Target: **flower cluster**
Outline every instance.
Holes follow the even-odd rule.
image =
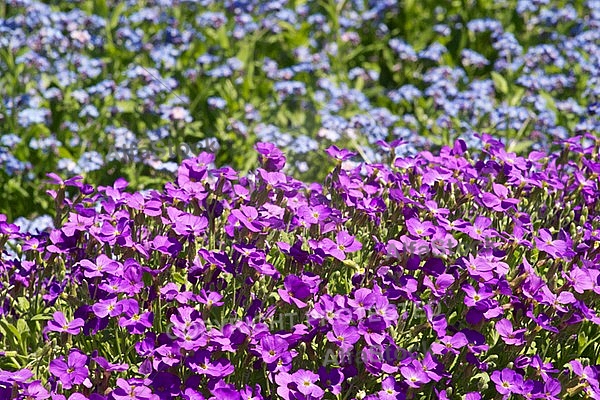
[[[52,212],[52,205],[36,194],[48,170],[106,184],[124,176],[134,189],[160,188],[188,155],[179,148],[208,149],[207,140],[216,140],[216,163],[244,171],[258,167],[251,148],[258,141],[272,142],[284,149],[289,161],[284,172],[304,181],[322,180],[331,162],[320,150],[342,144],[360,153],[354,158],[383,163],[390,152],[405,156],[451,144],[460,136],[471,149],[482,145],[474,133],[485,132],[507,138],[507,149],[523,155],[531,149],[548,150],[555,139],[600,130],[599,1],[563,2],[507,0],[500,6],[490,1],[466,7],[460,2],[420,1],[405,7],[402,2],[386,0],[376,1],[181,1],[177,0],[49,2],[14,0],[0,12],[0,187],[0,212],[15,217],[33,218]],[[380,146],[381,139],[394,145]]]
[[[206,152],[179,164],[176,181],[167,183],[162,190],[128,191],[124,178],[109,186],[88,186],[78,177],[65,180],[49,173],[56,213],[55,226],[40,233],[25,232],[0,216],[0,398],[124,400],[129,399],[394,399],[471,399],[504,398],[557,399],[578,394],[599,399],[600,247],[598,140],[589,134],[558,142],[558,152],[532,151],[525,158],[507,151],[502,143],[488,135],[479,136],[484,145],[478,157],[471,157],[463,140],[442,148],[440,153],[422,152],[413,157],[398,157],[391,163],[348,165],[344,160],[354,154],[332,146],[326,151],[335,165],[323,183],[305,184],[282,172],[287,156],[272,144],[260,143],[256,148],[261,167],[247,174],[214,166],[215,156]],[[423,242],[431,246],[437,240],[452,243],[451,251],[415,253],[393,243]],[[307,315],[306,321],[281,319],[275,327],[271,322],[291,313]]]

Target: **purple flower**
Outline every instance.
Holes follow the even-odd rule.
[[[555,308],[560,311],[564,312],[568,312],[568,308],[565,305],[577,303],[577,299],[575,297],[571,292],[567,291],[563,291],[558,295],[554,294],[545,284],[541,289],[540,303],[548,305]]]
[[[358,319],[362,319],[365,318],[367,311],[375,304],[377,300],[377,296],[371,289],[365,288],[359,288],[354,293],[354,298],[348,299],[348,304]]]
[[[309,255],[308,251],[302,250],[302,241],[299,240],[293,245],[283,242],[277,242],[279,249],[285,254],[294,258],[298,263],[304,264],[308,259]]]
[[[520,388],[523,383],[523,377],[514,371],[505,367],[502,371],[494,371],[491,376],[491,380],[496,384],[496,389],[500,394],[504,395],[508,395],[512,393],[518,394],[521,392]]]
[[[435,333],[440,337],[444,337],[446,334],[446,329],[448,325],[445,315],[442,314],[438,315],[433,315],[432,307],[428,304],[423,307],[425,312],[427,321],[432,328]]]
[[[376,294],[376,300],[373,306],[373,314],[382,317],[386,323],[386,327],[396,324],[399,316],[397,311],[397,307],[391,304],[386,296],[380,294]]]
[[[30,400],[42,400],[50,398],[49,392],[42,386],[41,381],[37,380],[28,384],[22,393],[25,399]],[[6,397],[9,398],[11,397]]]
[[[211,340],[216,343],[220,345],[221,350],[231,352],[236,352],[239,347],[244,343],[248,336],[248,335],[242,332],[242,327],[237,327],[231,324],[226,324],[221,330],[220,332],[214,332],[213,330],[214,335],[211,335]]]
[[[89,373],[87,362],[88,357],[80,352],[75,350],[72,350],[69,355],[65,363],[64,357],[52,360],[49,365],[49,369],[50,373],[59,379],[63,388],[68,389],[72,388],[75,385],[83,383],[87,380]]]
[[[283,154],[275,145],[271,143],[266,143],[260,142],[255,145],[255,149],[259,152],[259,159],[263,168],[270,172],[275,172],[279,171],[285,166],[286,158]]]
[[[128,258],[123,264],[123,271],[121,276],[109,280],[117,283],[115,292],[120,293],[124,293],[129,296],[133,296],[141,292],[144,287],[144,283],[142,279],[144,271],[138,262],[132,258]]]
[[[495,184],[494,182],[492,186],[494,193],[484,192],[481,199],[485,206],[499,212],[504,212],[519,203],[519,200],[513,198],[509,198],[509,193],[507,188],[503,185]]]
[[[181,211],[174,207],[168,207],[167,212],[173,225],[173,230],[178,234],[184,236],[195,236],[193,237],[201,236],[205,231],[208,225],[208,219],[203,216],[197,216]]]
[[[123,304],[123,310],[125,315],[119,319],[119,326],[127,328],[128,332],[134,334],[143,334],[146,330],[148,328],[152,327],[153,321],[153,313],[149,312],[139,313],[139,305],[137,301],[132,299],[122,300],[120,304]]]
[[[180,292],[179,286],[172,282],[168,282],[164,287],[160,289],[160,293],[166,300],[170,301],[175,300],[181,304],[187,304],[194,296],[193,292],[188,291],[184,291]]]
[[[492,222],[490,218],[483,216],[478,216],[475,220],[474,224],[464,228],[464,232],[468,234],[472,238],[476,240],[485,240],[493,236],[494,232],[492,229],[488,229]]]
[[[194,389],[189,387],[184,390],[184,392],[181,397],[184,400],[206,400],[206,399],[201,393]]]
[[[561,394],[562,390],[561,382],[559,380],[550,378],[546,378],[544,384],[543,392],[546,399],[551,400],[557,400],[561,397],[557,397]]]
[[[181,381],[179,377],[170,373],[166,372],[160,372],[152,377],[152,386],[155,392],[161,400],[169,400],[175,398],[180,395],[180,391]]]
[[[249,230],[252,232],[260,232],[264,226],[257,220],[259,216],[257,211],[254,207],[242,205],[239,210],[235,209],[231,211],[231,214]]]
[[[318,375],[311,371],[303,370],[299,370],[292,375],[292,382],[297,385],[297,390],[301,393],[306,396],[311,396],[315,398],[321,398],[324,394],[324,390],[315,383],[319,381],[319,375]]]
[[[452,234],[448,233],[443,227],[436,227],[436,231],[431,239],[431,251],[434,256],[447,255],[451,255],[451,249],[455,248],[458,244],[458,241],[454,238]]]
[[[288,345],[287,341],[276,335],[264,335],[260,340],[260,346],[258,349],[263,360],[267,364],[273,364],[283,357],[288,353]]]
[[[326,149],[326,152],[329,156],[334,158],[340,161],[345,161],[355,156],[356,156],[357,153],[352,152],[346,149],[341,149],[334,145],[333,145]]]
[[[553,326],[551,322],[552,322],[551,318],[547,315],[543,313],[541,313],[537,316],[530,310],[526,312],[526,316],[530,318],[534,321],[543,329],[554,333],[558,333],[560,331],[554,326]]]
[[[552,362],[544,363],[541,357],[536,353],[531,359],[530,363],[530,367],[534,368],[539,375],[546,381],[550,379],[550,373],[556,373],[561,372],[557,369],[553,368]]]
[[[113,317],[120,315],[123,311],[123,303],[119,302],[118,298],[116,296],[101,300],[97,303],[92,306],[92,310],[96,316],[100,318],[104,318],[108,316]]]
[[[94,221],[94,217],[87,217],[80,214],[75,213],[71,212],[69,215],[69,220],[62,225],[61,231],[68,237],[74,236],[76,232],[83,232],[88,230],[93,225]]]
[[[264,400],[264,398],[261,393],[261,388],[259,384],[256,384],[253,388],[245,384],[245,388],[240,391],[241,400]]]
[[[111,245],[112,246],[116,244],[126,247],[132,247],[133,243],[131,237],[131,230],[130,225],[131,221],[127,218],[120,218],[114,227],[112,223],[105,220],[99,230],[94,228],[92,231],[95,237],[100,241]]]
[[[358,326],[358,333],[362,335],[365,339],[366,343],[372,346],[380,345],[385,338],[385,333],[386,325],[385,321],[382,316],[374,315],[360,322]]]
[[[507,319],[502,319],[496,323],[495,327],[497,331],[500,335],[503,340],[506,344],[519,346],[525,343],[524,338],[524,332],[526,332],[526,329],[513,330],[512,323]]]
[[[599,378],[600,378],[599,374],[596,369],[591,366],[586,366],[584,367],[582,363],[577,359],[570,361],[570,365],[574,374],[582,379],[592,386],[598,387],[600,382]]]
[[[322,248],[327,255],[330,255],[339,260],[342,261],[346,259],[346,253],[349,253],[358,251],[362,248],[362,244],[353,236],[344,231],[339,231],[336,236],[336,242],[334,242],[330,239],[326,238],[322,240],[319,247]]]
[[[206,345],[208,340],[206,333],[206,329],[204,321],[200,317],[198,311],[189,306],[185,306],[177,309],[177,314],[171,315],[170,320],[173,325],[173,334],[178,340],[179,345],[186,350],[196,350]]]
[[[490,298],[495,294],[485,285],[479,288],[481,289],[478,291],[469,284],[465,284],[462,289],[466,294],[464,300],[464,304],[470,307],[475,307],[480,310],[483,309],[487,309],[484,304],[484,301]]]
[[[437,298],[441,298],[448,293],[448,288],[455,282],[455,278],[449,274],[443,274],[438,276],[434,282],[428,275],[424,276],[423,284],[431,290],[433,295]]]
[[[424,373],[432,380],[437,382],[441,380],[444,372],[444,366],[433,356],[428,352],[421,363],[421,367]]]
[[[402,258],[403,254],[412,255],[423,255],[427,254],[431,251],[431,247],[428,241],[421,239],[415,239],[407,235],[402,235],[399,239],[401,241],[391,240],[388,243],[387,250],[389,255],[398,258]]]
[[[128,364],[114,364],[109,362],[103,357],[97,355],[98,351],[94,351],[91,356],[91,359],[98,364],[99,367],[106,371],[119,371],[117,372],[127,371],[129,367]]]
[[[475,257],[469,253],[468,259],[462,258],[461,262],[464,264],[470,276],[477,280],[481,282],[485,282],[491,280],[494,276],[494,266],[486,260],[479,256]]]
[[[299,225],[305,228],[309,228],[313,225],[317,224],[319,221],[318,216],[319,218],[319,213],[310,207],[306,205],[302,205],[298,210],[296,214],[299,221]]]
[[[170,255],[174,257],[181,251],[182,247],[181,243],[174,238],[166,237],[168,236],[157,235],[151,243],[151,248],[161,253],[166,255]]]
[[[536,247],[540,250],[545,252],[551,255],[552,257],[557,258],[563,257],[567,251],[567,243],[563,240],[553,240],[550,232],[546,229],[540,229],[538,233],[540,235],[535,238]]]
[[[197,297],[198,302],[206,305],[208,309],[212,307],[218,307],[223,305],[225,303],[222,300],[223,296],[221,294],[212,291],[207,293],[203,288],[200,293]]]
[[[48,322],[47,329],[48,331],[63,332],[71,334],[76,335],[80,332],[80,328],[84,325],[84,320],[80,318],[75,318],[72,322],[67,322],[65,316],[62,312],[58,311],[53,314],[54,319]]]
[[[435,226],[431,222],[427,221],[422,222],[415,218],[411,218],[406,221],[406,226],[409,233],[417,237],[426,237],[431,235],[435,233]]]
[[[278,385],[277,390],[277,394],[285,400],[294,400],[297,398],[292,393],[295,389],[295,384],[293,381],[292,375],[286,372],[279,372],[275,377],[275,381]]]
[[[270,276],[277,280],[280,278],[280,274],[274,266],[266,261],[266,255],[261,251],[256,251],[251,254],[248,258],[248,265],[263,275]],[[237,251],[239,247],[235,244],[233,248]]]
[[[208,174],[208,166],[215,161],[215,155],[207,152],[202,152],[195,158],[184,160],[178,168],[177,182],[182,187],[191,187],[197,182],[204,182]]]
[[[403,390],[401,385],[395,380],[393,376],[389,376],[382,381],[382,390],[378,392],[379,400],[404,400],[406,397]]]
[[[400,368],[400,372],[405,379],[404,382],[410,387],[414,388],[418,388],[430,381],[430,378],[424,373],[423,369],[411,363],[410,365],[406,366]]]
[[[592,271],[586,268],[581,268],[574,266],[569,271],[568,275],[563,271],[563,277],[567,278],[569,282],[577,293],[581,294],[587,291],[594,290],[596,280],[592,276],[592,272],[597,276],[597,271]]]
[[[113,276],[118,275],[120,269],[122,269],[122,265],[116,261],[112,260],[105,255],[101,254],[96,258],[96,262],[94,263],[88,260],[82,260],[78,263],[84,268],[84,276],[88,278],[103,277],[105,273]]]
[[[63,181],[57,174],[51,172],[46,174],[46,176],[51,179],[47,183],[58,185],[62,188],[69,186],[80,188],[82,187],[82,183],[83,177],[79,175],[68,179]]]
[[[346,313],[347,310],[339,307],[331,296],[327,295],[322,295],[314,305],[312,309],[309,313],[309,322],[313,325],[318,325],[323,319],[333,326],[334,321],[350,323],[351,317],[351,312]]]
[[[320,383],[330,392],[335,395],[341,394],[341,388],[344,381],[344,375],[339,368],[332,368],[331,370],[327,370],[324,366],[320,366],[318,371]]]
[[[307,299],[310,295],[310,288],[307,283],[303,282],[300,278],[295,275],[288,275],[284,280],[284,289],[278,289],[278,292],[282,300],[289,304],[295,304],[297,307],[302,308],[306,307],[308,305],[303,300]]]
[[[240,400],[241,398],[240,394],[233,384],[228,384],[221,379],[213,385],[210,389],[211,394],[215,397],[211,397],[210,400],[226,399],[229,400]]]
[[[350,351],[355,343],[361,338],[356,327],[335,321],[333,324],[333,331],[328,332],[326,336],[329,341],[335,343],[344,352]]]
[[[280,172],[270,172],[264,169],[260,168],[258,170],[259,174],[265,184],[264,190],[270,191],[276,188],[285,189],[289,189],[286,183],[288,179],[286,175]]]
[[[158,396],[152,394],[152,392],[150,388],[142,384],[131,383],[126,380],[121,378],[117,378],[116,384],[117,388],[111,393],[113,400],[158,400]]]
[[[193,356],[187,360],[187,364],[190,369],[196,373],[215,378],[221,378],[229,375],[234,372],[234,366],[227,359],[223,358],[213,361],[211,359],[211,352],[205,350],[195,351]]]
[[[468,341],[464,333],[459,332],[452,336],[444,336],[439,339],[441,343],[436,342],[432,343],[431,348],[432,352],[437,355],[441,354],[444,355],[448,353],[459,354],[458,348],[460,349],[468,344]]]
[[[176,343],[169,345],[161,345],[154,350],[154,343],[147,343],[153,348],[149,349],[150,354],[154,353],[154,356],[151,365],[147,365],[148,369],[148,373],[152,372],[152,367],[155,370],[162,370],[181,364],[182,352],[182,348]],[[144,354],[146,349],[138,348],[138,354]]]

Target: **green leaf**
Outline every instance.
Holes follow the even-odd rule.
[[[517,87],[513,88],[511,97],[509,103],[512,107],[517,106],[521,104],[523,95],[525,94],[526,90],[525,88],[517,86]]]
[[[116,106],[120,109],[122,113],[131,113],[135,112],[136,108],[136,104],[135,101],[131,100],[125,100],[121,101],[116,101]]]
[[[546,92],[542,91],[538,92],[542,98],[546,101],[548,108],[550,108],[553,112],[558,113],[559,111],[556,106],[555,99],[555,98]]]
[[[30,329],[24,319],[21,319],[17,320],[17,329],[20,334],[22,334],[30,332]]]
[[[172,274],[174,281],[180,284],[185,285],[187,281],[183,274],[177,271],[173,271]]]
[[[507,148],[508,153],[509,152],[513,152],[518,154],[530,148],[535,142],[531,140],[523,140],[521,141],[511,141]]]
[[[34,137],[41,138],[50,136],[51,132],[49,128],[46,126],[42,124],[36,124],[29,128],[29,134]]]
[[[39,314],[34,316],[30,319],[33,321],[45,321],[52,320],[53,318],[51,315]]]
[[[483,391],[487,389],[488,387],[488,383],[490,382],[490,378],[487,372],[482,372],[478,374],[477,374],[470,379],[470,383],[476,381],[477,383],[477,387],[479,391]]]
[[[74,159],[73,155],[71,153],[68,149],[63,146],[64,147],[60,147],[58,151],[59,157],[64,158]]]
[[[13,325],[9,323],[5,319],[1,319],[3,320],[0,320],[0,324],[4,327],[4,331],[8,334],[12,334],[18,342],[21,342],[21,335],[18,329]]]
[[[26,297],[18,297],[17,300],[19,310],[23,313],[27,313],[30,307],[30,303],[27,299]]]
[[[115,8],[111,14],[110,18],[107,25],[107,29],[113,30],[114,29],[118,26],[119,18],[125,6],[125,3],[118,3],[118,4]]]
[[[493,82],[495,87],[497,91],[505,95],[508,93],[509,89],[508,83],[505,78],[501,75],[494,71],[491,72]]]
[[[28,197],[29,195],[26,190],[22,188],[21,184],[18,182],[13,178],[13,179],[9,180],[7,184],[7,188],[4,189],[8,191],[9,192],[15,192],[19,194],[24,197]]]
[[[229,49],[229,39],[227,33],[227,28],[225,25],[221,26],[217,32],[217,38],[219,42],[219,44],[222,48],[225,51]]]

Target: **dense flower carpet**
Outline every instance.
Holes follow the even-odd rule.
[[[322,181],[328,169],[324,150],[331,145],[349,148],[367,162],[382,162],[388,154],[378,141],[393,143],[397,155],[413,155],[424,149],[438,150],[460,138],[475,149],[482,145],[475,135],[482,132],[503,138],[510,152],[551,149],[555,140],[600,130],[600,6],[598,1],[492,0],[441,2],[437,0],[268,1],[88,0],[78,2],[11,0],[0,6],[0,192],[0,212],[10,217],[42,218],[35,225],[47,225],[43,215],[53,213],[53,204],[40,194],[40,183],[49,171],[71,177],[82,173],[98,184],[108,185],[124,176],[134,189],[160,189],[183,159],[206,150],[216,153],[216,162],[246,172],[258,166],[252,147],[258,141],[276,143],[287,155],[286,172],[306,182]]]
[[[0,10],[0,399],[104,400],[397,399],[600,399],[600,88],[600,1],[303,1],[131,1],[84,0],[80,2],[8,0]]]

